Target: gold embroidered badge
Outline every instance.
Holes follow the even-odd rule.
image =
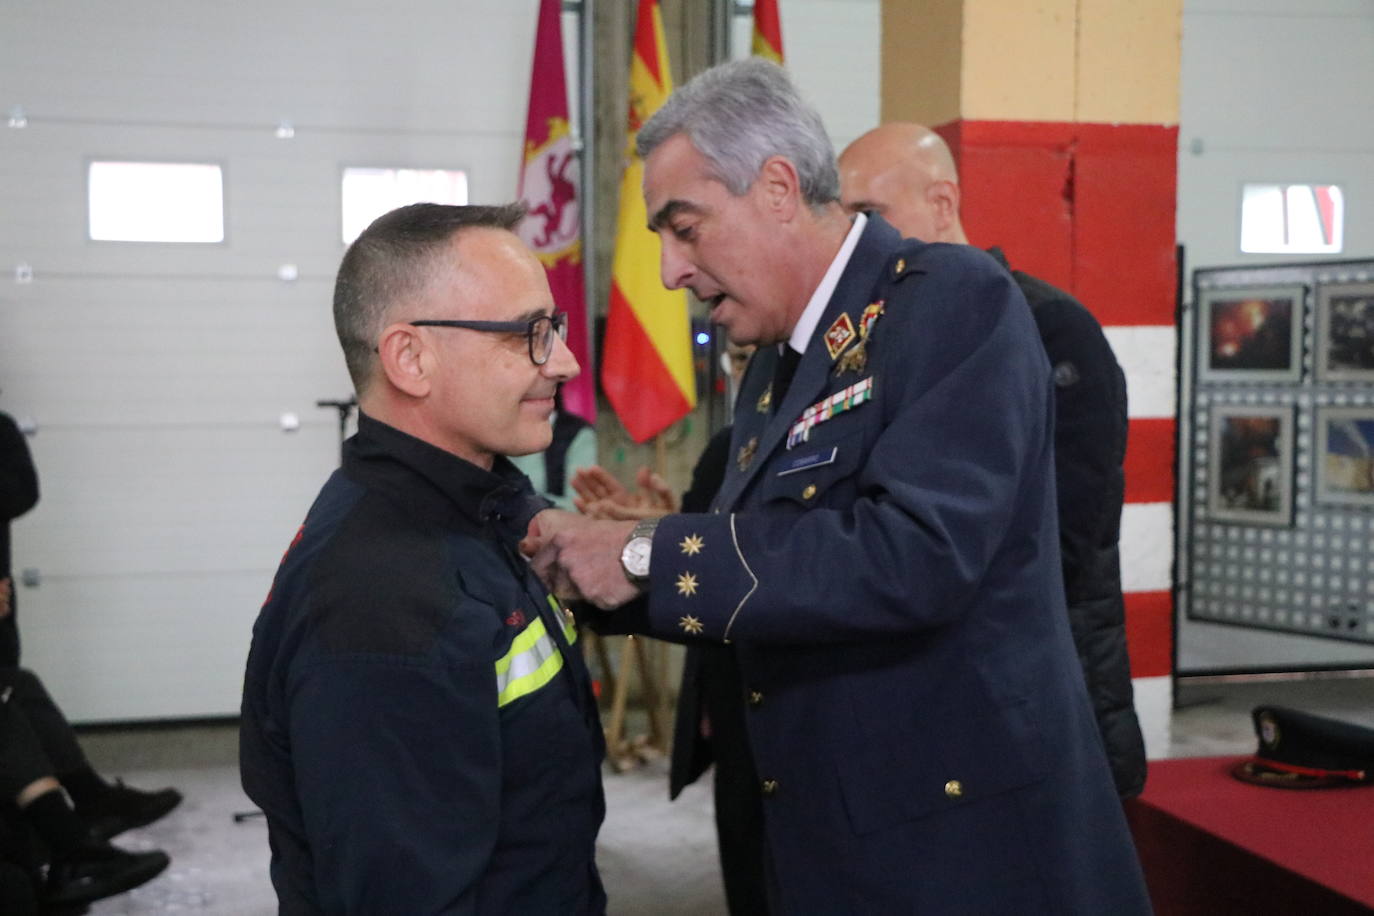
[[[847,313],[842,313],[825,333],[824,338],[829,355],[832,361],[839,355],[855,336],[854,326]]]

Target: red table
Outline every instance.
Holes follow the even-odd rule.
[[[1374,913],[1374,786],[1335,789],[1287,790],[1242,783],[1228,773],[1239,757],[1152,760],[1145,792],[1126,807],[1156,911],[1162,916],[1287,914],[1339,916]]]

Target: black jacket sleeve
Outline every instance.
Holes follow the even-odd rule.
[[[23,434],[10,416],[0,413],[0,518],[7,522],[24,514],[36,504],[39,496],[37,475]]]
[[[1114,545],[1118,537],[1124,484],[1123,467],[1128,425],[1124,375],[1099,324],[1086,308],[1062,294],[1049,295],[1037,290],[1025,290],[1026,281],[1019,272],[1016,279],[1026,292],[1055,378],[1055,460],[1061,552],[1066,596],[1069,603],[1097,596],[1082,593],[1094,590],[1091,582],[1110,579],[1109,587],[1120,591],[1115,575],[1103,576],[1094,568],[1099,551]]]

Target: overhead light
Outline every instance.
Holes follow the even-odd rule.
[[[275,134],[276,138],[281,139],[293,139],[295,135],[294,125],[288,120],[282,119],[276,127]]]
[[[9,110],[7,123],[9,128],[19,129],[26,128],[28,123],[25,111],[21,106],[16,105]]]

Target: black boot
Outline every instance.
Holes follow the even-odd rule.
[[[182,794],[172,787],[148,792],[126,786],[119,779],[96,796],[76,800],[76,812],[89,827],[93,834],[103,840],[107,840],[127,830],[149,824],[166,815],[182,801]]]
[[[164,852],[156,850],[140,853],[124,851],[102,841],[88,843],[53,861],[49,869],[44,894],[44,903],[50,907],[65,907],[83,904],[128,891],[145,883],[161,873],[169,864],[169,858]]]

